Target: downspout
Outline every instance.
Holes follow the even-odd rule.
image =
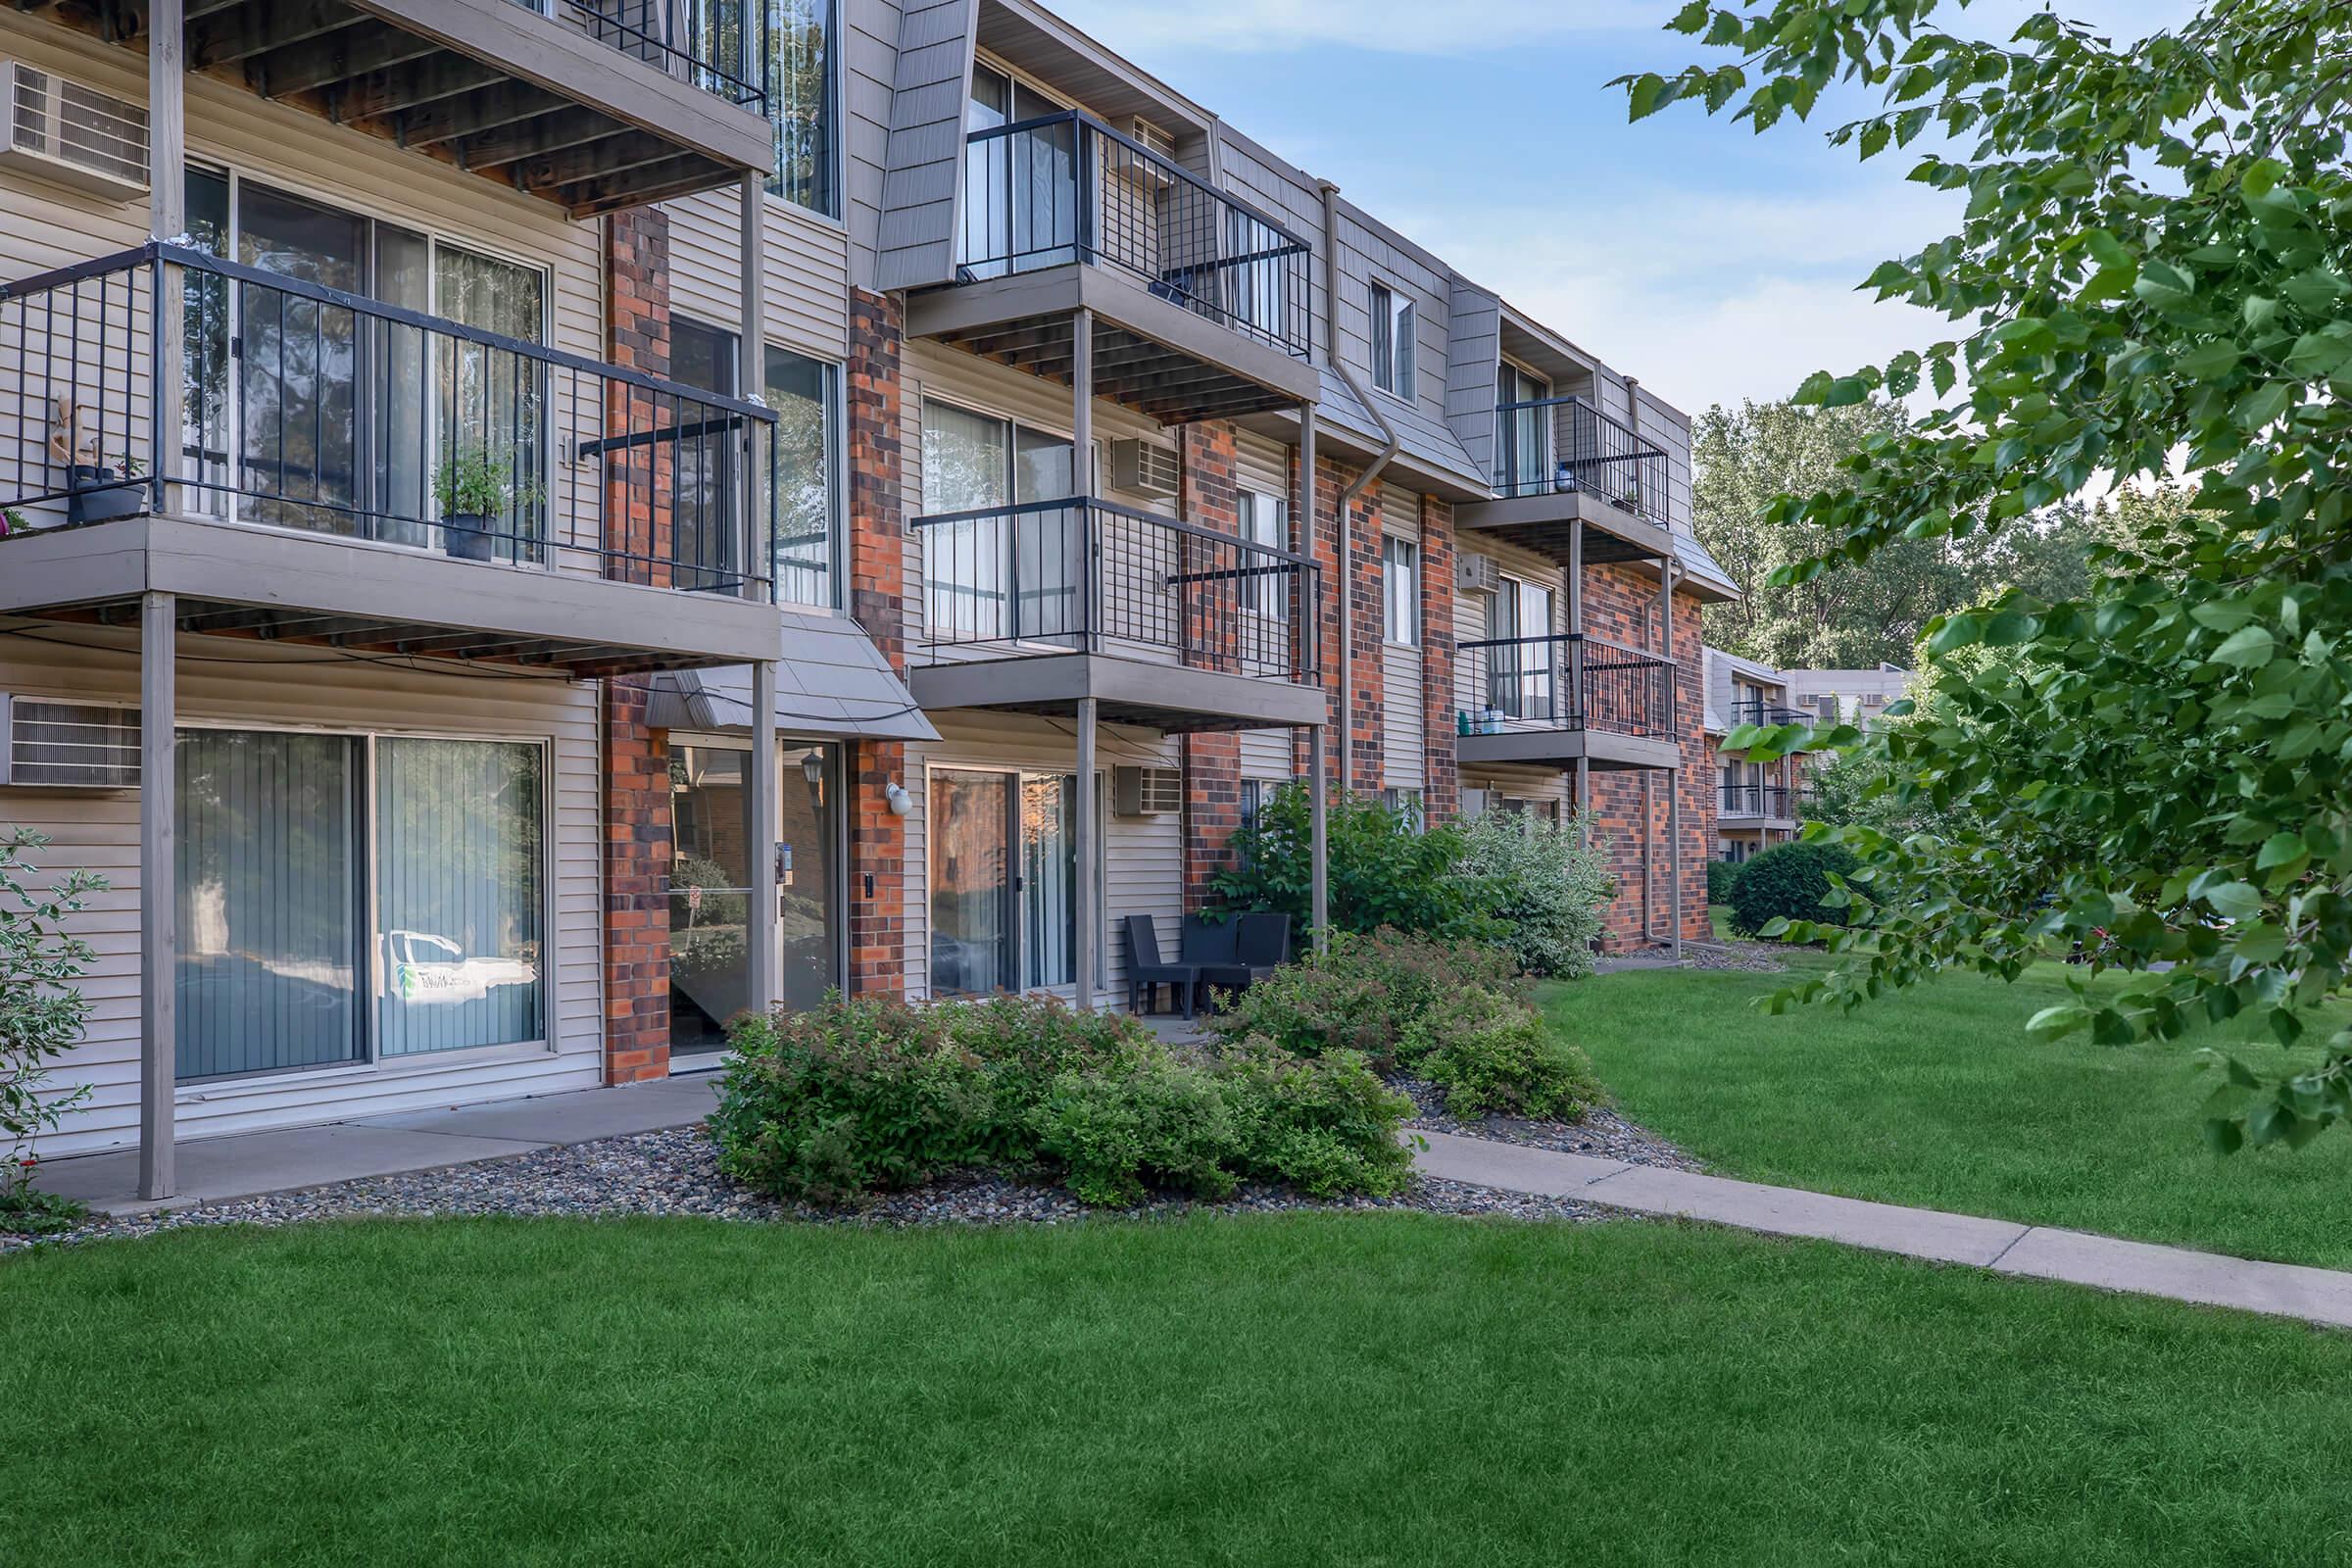
[[[1348,794],[1351,781],[1350,747],[1352,709],[1352,601],[1349,578],[1352,544],[1351,506],[1400,449],[1400,437],[1338,354],[1338,185],[1328,180],[1320,181],[1325,241],[1324,288],[1329,325],[1326,355],[1329,365],[1379,428],[1386,444],[1367,467],[1341,488],[1335,508],[1336,539],[1335,559],[1340,615],[1338,662],[1341,717],[1337,779],[1340,794]],[[1310,474],[1308,493],[1313,494],[1313,478]]]

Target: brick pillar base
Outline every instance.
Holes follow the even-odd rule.
[[[906,668],[904,636],[906,569],[900,484],[901,463],[903,328],[898,304],[888,297],[853,290],[850,299],[850,350],[846,378],[846,422],[850,525],[848,564],[851,612],[901,676]],[[853,995],[906,995],[906,823],[889,811],[886,790],[893,782],[909,788],[906,743],[866,741],[849,747],[850,901],[851,956],[849,989]]]
[[[668,1074],[670,1041],[667,885],[672,849],[667,735],[644,724],[651,687],[643,677],[614,678],[606,683],[604,720],[606,813],[604,934],[606,1082],[615,1084],[662,1078]]]

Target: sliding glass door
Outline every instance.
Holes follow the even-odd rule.
[[[932,954],[931,989],[940,996],[1068,987],[1076,980],[1076,902],[1075,775],[941,769],[930,777]]]
[[[1510,496],[1541,494],[1549,488],[1550,454],[1549,421],[1555,411],[1547,407],[1511,407],[1549,399],[1550,386],[1513,365],[1504,361],[1498,368],[1495,487]]]
[[[548,1032],[543,971],[545,889],[544,749],[535,743],[191,729],[178,736],[175,897],[182,937],[176,979],[176,1074],[184,1080],[271,1072],[543,1041]]]
[[[1079,594],[1084,578],[1083,514],[1075,507],[962,520],[922,529],[931,631],[943,641],[1069,643],[1084,629]],[[1073,446],[1069,438],[928,399],[923,406],[923,498],[925,514],[953,514],[1068,498],[1075,490]]]

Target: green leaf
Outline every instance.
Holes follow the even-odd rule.
[[[2261,894],[2253,885],[2240,881],[2232,881],[2208,889],[2203,896],[2204,902],[2218,913],[2232,919],[2251,919],[2261,912],[2264,906]]]
[[[2276,652],[2275,638],[2268,628],[2258,625],[2246,625],[2228,637],[2212,656],[2212,662],[2241,668],[2253,668],[2270,662]]]
[[[2161,260],[2151,257],[2141,263],[2138,276],[2133,284],[2133,294],[2160,309],[2176,308],[2189,301],[2194,296],[2194,283],[2188,274]]]
[[[2296,383],[2285,381],[2273,381],[2256,388],[2240,401],[2232,412],[2233,420],[2240,428],[2249,432],[2259,431],[2278,421],[2286,413],[2299,389]]]
[[[2226,373],[2236,367],[2241,357],[2241,350],[2237,344],[2229,340],[2219,340],[2202,346],[2176,362],[2176,369],[2181,374],[2196,380],[2211,379]]]
[[[2285,368],[2297,376],[2310,380],[2325,379],[2352,358],[2352,341],[2331,331],[2314,331],[2298,338],[2284,359]]]
[[[2090,1026],[2093,1016],[2091,1009],[2079,1004],[2065,1004],[2044,1008],[2033,1015],[2026,1026],[2029,1037],[2044,1040],[2056,1039]]]
[[[1645,73],[1635,79],[1631,85],[1629,95],[1629,121],[1637,122],[1645,118],[1663,106],[1661,100],[1668,83],[1656,73]]]

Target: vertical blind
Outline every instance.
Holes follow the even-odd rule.
[[[373,793],[368,792],[365,743],[357,737],[189,729],[178,736],[175,895],[181,939],[176,980],[176,1076],[194,1079],[353,1062],[368,1057],[368,1011],[359,1004],[364,971],[376,996],[374,1049],[383,1058],[544,1039],[546,1032],[542,961],[544,893],[543,753],[535,744],[383,738],[377,745]],[[373,856],[376,913],[372,943],[368,912],[369,855]]]
[[[181,937],[175,983],[177,1077],[189,1079],[350,1061],[362,1054],[357,995],[363,882],[358,830],[359,742],[348,737],[197,730],[180,732],[177,748],[176,910]]]

